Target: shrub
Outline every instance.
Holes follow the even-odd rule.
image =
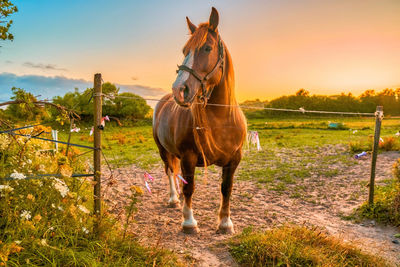
[[[350,152],[355,153],[363,151],[372,151],[373,147],[374,138],[372,135],[367,138],[361,139],[357,141],[353,141],[349,143],[349,148]],[[383,137],[383,142],[379,141],[379,148],[380,150],[389,151],[396,151],[400,150],[400,145],[398,139],[393,137]]]
[[[359,249],[334,237],[328,235],[315,228],[308,228],[304,226],[284,225],[264,232],[255,232],[250,228],[245,229],[241,234],[231,239],[229,245],[232,256],[243,266],[389,266],[382,258],[364,253]]]
[[[356,215],[362,218],[374,219],[379,222],[396,226],[400,226],[400,187],[399,170],[400,160],[399,158],[393,166],[393,171],[395,178],[387,181],[385,185],[376,186],[375,191],[374,199],[374,203],[371,207],[368,203],[364,203],[360,208],[356,210]]]
[[[379,148],[384,150],[387,151],[399,150],[399,143],[397,138],[393,137],[383,137],[383,142],[379,142]]]
[[[99,229],[99,235],[94,234],[93,230],[95,219],[92,211],[93,207],[92,180],[83,178],[71,178],[71,173],[85,173],[89,166],[78,155],[79,151],[71,146],[67,157],[62,153],[57,153],[52,150],[54,144],[35,139],[0,134],[0,177],[12,177],[11,181],[0,178],[0,265],[15,266],[27,265],[38,266],[100,266],[147,266],[151,265],[164,266],[174,266],[179,265],[174,254],[166,250],[142,247],[135,238],[130,234],[125,235],[115,218],[104,212]],[[130,205],[130,216],[135,210],[139,189],[134,190]],[[20,132],[33,135],[43,130],[47,132],[52,129],[35,127],[33,130],[29,129]],[[54,177],[43,177],[39,179],[28,179],[32,176],[46,173],[55,174]]]
[[[400,157],[393,165],[393,173],[394,177],[398,179],[399,183],[400,181]]]

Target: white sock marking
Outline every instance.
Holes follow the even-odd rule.
[[[184,220],[182,224],[183,227],[196,227],[197,225],[197,221],[194,219],[193,214],[193,210],[187,207],[186,202],[183,207],[183,214]]]

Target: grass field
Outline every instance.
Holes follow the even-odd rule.
[[[248,121],[248,131],[258,131],[262,148],[260,152],[253,146],[244,146],[244,155],[236,175],[236,179],[251,180],[259,182],[260,186],[264,186],[279,192],[288,192],[291,197],[307,198],[303,191],[302,183],[305,178],[315,176],[331,177],[340,174],[347,168],[357,163],[352,157],[357,152],[371,150],[375,122],[375,118],[323,117],[316,118],[308,117],[280,118],[253,119]],[[104,153],[110,163],[115,167],[133,164],[148,171],[162,164],[156,146],[152,137],[152,125],[132,127],[121,127],[108,125],[104,130],[102,144]],[[400,119],[383,119],[381,136],[392,143],[388,150],[400,150],[400,139],[394,135],[400,128]],[[89,136],[89,129],[78,133],[72,133],[71,143],[91,145],[93,137]],[[339,122],[344,124],[343,129],[328,129],[328,122]],[[67,133],[61,131],[60,140],[67,140]],[[208,171],[219,172],[219,168],[211,166]],[[91,157],[91,152],[85,156]],[[196,173],[202,173],[199,168]]]
[[[280,153],[285,152],[291,158],[301,157],[308,160],[316,159],[320,162],[322,157],[324,162],[329,163],[349,156],[339,150],[337,155],[323,155],[329,146],[342,145],[350,154],[349,143],[368,143],[374,133],[374,118],[348,118],[344,117],[326,118],[295,117],[291,118],[279,118],[255,119],[248,121],[248,131],[259,131],[260,141],[263,148],[262,152],[256,152],[253,146],[249,152],[245,145],[245,150],[242,166],[259,162],[268,163],[264,165],[272,166],[277,164],[282,168],[282,160],[284,165],[290,166],[289,157],[285,160]],[[152,129],[151,125],[133,127],[115,126],[106,126],[104,131],[102,144],[105,155],[115,167],[132,164],[142,168],[151,168],[161,163],[156,146],[152,137]],[[384,119],[382,126],[381,137],[393,137],[396,132],[400,130],[400,119]],[[89,135],[89,129],[76,133],[72,133],[71,142],[91,146],[94,138]],[[328,121],[344,123],[346,129],[337,130],[328,128]],[[59,140],[67,140],[68,132],[64,131],[59,134]],[[245,174],[240,174],[240,178],[246,179]],[[399,149],[397,137],[395,149]]]
[[[312,186],[319,186],[330,178],[342,174],[358,163],[353,157],[356,152],[370,149],[374,130],[374,118],[306,118],[294,117],[292,118],[279,118],[253,119],[248,121],[248,130],[259,132],[262,150],[258,152],[255,147],[245,145],[243,159],[236,174],[236,179],[243,180],[250,180],[256,182],[255,187],[271,190],[280,195],[285,194],[292,198],[301,199],[308,203],[317,203],[322,196],[311,196],[306,189],[308,179],[315,177],[323,177],[313,181]],[[314,231],[310,232],[304,228],[287,228],[283,227],[273,231],[261,233],[245,233],[236,237],[231,245],[231,253],[237,261],[245,265],[263,266],[266,262],[277,264],[282,263],[318,265],[321,259],[331,262],[341,262],[341,257],[350,254],[357,260],[362,258],[362,261],[355,261],[355,265],[367,262],[372,266],[380,259],[360,254],[360,251],[349,246],[342,247],[340,242],[325,236],[320,240],[326,247],[317,245],[313,255],[304,252],[316,244],[300,237],[309,236],[311,241],[315,239]],[[110,164],[115,168],[133,164],[149,172],[153,169],[158,169],[162,163],[152,136],[152,125],[145,125],[133,127],[119,127],[111,124],[107,124],[102,136],[102,145],[103,151]],[[381,150],[400,150],[400,138],[394,135],[400,128],[400,119],[384,119],[381,136],[384,140]],[[94,138],[89,135],[90,127],[80,126],[83,131],[71,134],[71,142],[91,146]],[[290,242],[291,247],[286,247],[287,243],[278,242],[283,235],[297,231],[299,238],[295,237]],[[344,123],[344,127],[340,129],[329,129],[327,124],[331,121]],[[68,138],[68,131],[60,131],[59,139],[65,142]],[[168,251],[161,259],[175,259]],[[208,170],[213,173],[219,173],[220,169],[212,166]],[[92,153],[88,153],[80,157],[91,160]],[[338,250],[332,253],[324,253],[333,247]],[[277,258],[276,253],[284,256]],[[268,248],[277,248],[276,252]],[[204,179],[200,174],[197,179]],[[254,253],[254,248],[261,248]],[[203,172],[199,168],[198,175]],[[82,154],[85,149],[79,149]]]

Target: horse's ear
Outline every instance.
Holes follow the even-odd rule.
[[[209,26],[211,30],[215,31],[217,28],[219,21],[219,15],[217,10],[213,7],[212,6],[211,16],[210,14],[209,22]]]
[[[196,31],[197,27],[193,24],[187,16],[186,15],[186,19],[190,33],[192,34]]]

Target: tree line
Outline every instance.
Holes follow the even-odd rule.
[[[41,121],[60,122],[61,124],[69,119],[72,113],[64,112],[60,113],[57,109],[57,105],[62,106],[65,110],[69,110],[79,116],[80,120],[84,122],[92,122],[94,110],[92,94],[93,88],[88,88],[81,93],[77,88],[72,92],[68,92],[63,96],[57,96],[52,99],[53,106],[43,106],[39,108],[34,103],[38,101],[36,97],[23,89],[13,87],[11,101],[21,103],[8,105],[4,110],[0,109],[0,118],[16,122]],[[113,84],[108,82],[103,84],[102,89],[104,94],[110,97],[103,97],[103,114],[107,115],[118,122],[123,121],[130,124],[151,118],[151,108],[142,97],[135,94],[126,92],[120,93],[118,88]]]
[[[250,100],[243,102],[242,105],[258,107],[276,108],[295,109],[303,108],[307,110],[335,111],[346,112],[374,113],[376,109],[376,106],[383,106],[385,115],[397,116],[400,115],[400,88],[395,89],[385,89],[379,92],[372,90],[367,90],[358,97],[350,93],[346,94],[334,95],[329,96],[323,95],[311,95],[308,90],[302,89],[298,90],[294,95],[282,96],[274,99],[270,101]],[[261,117],[265,115],[278,114],[283,114],[283,112],[270,111],[266,110],[245,110],[247,116],[252,117]]]

